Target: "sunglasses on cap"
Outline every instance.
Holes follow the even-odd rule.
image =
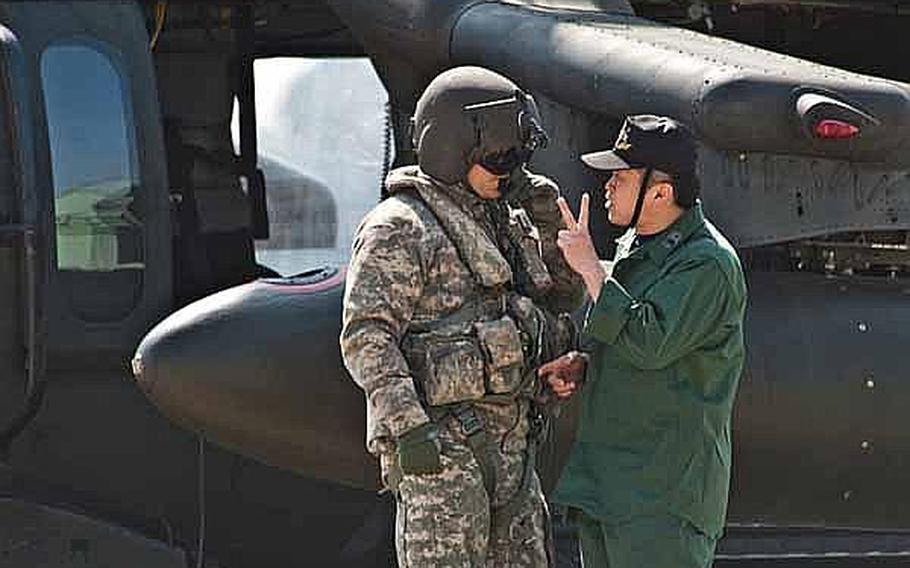
[[[530,152],[524,149],[519,149],[513,148],[506,151],[486,155],[479,160],[478,164],[494,175],[499,176],[509,175],[513,171],[527,162]]]

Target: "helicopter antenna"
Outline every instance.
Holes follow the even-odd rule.
[[[196,564],[196,568],[203,568],[204,564],[206,523],[205,482],[205,438],[203,434],[197,435],[198,445],[198,484],[197,488],[198,494],[198,509],[199,521]]]

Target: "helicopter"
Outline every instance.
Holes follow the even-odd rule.
[[[854,566],[910,557],[909,438],[902,420],[910,390],[903,380],[902,348],[909,336],[906,274],[910,263],[910,85],[902,51],[890,41],[908,24],[905,4],[868,1],[694,2],[602,0],[296,0],[226,0],[219,2],[0,2],[0,328],[0,566],[57,565],[228,566],[394,566],[390,542],[391,497],[379,491],[377,465],[364,449],[363,397],[346,375],[338,351],[346,240],[353,220],[381,198],[381,179],[388,168],[414,162],[408,126],[418,95],[435,74],[454,65],[481,65],[505,74],[535,96],[552,143],[533,157],[531,168],[555,179],[572,204],[597,183],[576,157],[610,144],[624,115],[642,112],[671,115],[691,125],[701,139],[698,169],[707,215],[736,243],[751,287],[746,339],[749,353],[734,417],[734,475],[728,524],[716,565],[747,566],[844,560]],[[351,75],[302,75],[298,84],[321,87],[309,106],[338,106],[337,121],[367,104],[356,97],[372,87],[380,96],[371,118],[322,124],[312,115],[293,127],[326,136],[337,178],[297,169],[320,159],[314,152],[281,156],[259,139],[265,96],[278,79],[264,79],[262,64],[280,56],[325,61],[357,57],[375,72],[378,88],[355,83]],[[552,485],[571,440],[574,409],[568,406],[537,462],[544,481]],[[279,269],[268,256],[281,248],[340,252]],[[377,154],[358,176],[352,156],[365,142],[350,132],[366,120]],[[606,259],[618,230],[592,217],[592,230]],[[236,107],[236,148],[230,123]]]

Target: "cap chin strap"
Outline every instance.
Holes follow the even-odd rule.
[[[653,172],[653,168],[647,168],[638,189],[637,201],[633,215],[629,223],[625,228],[635,228],[638,223],[643,206],[647,187]]]

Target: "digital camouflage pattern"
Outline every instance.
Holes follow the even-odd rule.
[[[439,320],[456,311],[472,298],[483,292],[477,283],[471,269],[462,260],[462,252],[448,236],[464,236],[478,250],[483,242],[491,243],[468,259],[474,271],[484,275],[487,283],[506,285],[512,273],[494,244],[499,240],[489,204],[461,185],[447,186],[446,199],[464,215],[447,221],[453,227],[447,232],[432,211],[415,194],[398,190],[410,186],[420,172],[413,166],[392,171],[388,183],[393,195],[381,203],[366,216],[357,232],[346,280],[341,346],[343,358],[351,375],[367,395],[367,447],[373,454],[389,450],[388,441],[430,420],[418,395],[409,365],[401,349],[408,328]],[[534,214],[541,214],[542,220],[532,217],[542,236],[554,242],[561,219],[554,202],[558,192],[554,183],[541,176],[532,176],[520,202],[532,204]],[[581,284],[554,245],[544,249],[544,260],[554,281],[550,302],[552,308],[577,304],[582,294]],[[559,340],[566,350],[573,337],[569,329],[563,327]],[[552,199],[554,203],[550,209],[541,203]]]
[[[514,271],[499,251],[501,236],[493,202],[485,202],[464,185],[434,186],[434,210],[416,192],[405,189],[429,180],[414,167],[395,170],[389,177],[390,196],[369,213],[358,229],[346,282],[341,347],[348,370],[367,397],[367,449],[381,457],[384,479],[394,462],[394,441],[399,435],[430,420],[419,379],[412,370],[403,348],[409,333],[425,324],[444,320],[480,295],[489,297],[493,289],[505,299]],[[459,423],[449,416],[440,425],[444,471],[436,475],[405,475],[398,486],[397,546],[400,566],[547,566],[544,532],[546,507],[535,474],[513,518],[503,526],[491,527],[491,511],[478,462],[466,443]],[[493,509],[509,501],[521,486],[529,427],[530,398],[537,383],[533,380],[523,385],[527,396],[511,398],[508,402],[481,399],[472,403],[490,435],[496,482]],[[552,234],[552,248],[543,248],[554,286],[552,307],[567,306],[582,293],[554,244],[561,220],[555,205],[557,186],[545,178],[530,174],[520,195],[521,203],[527,203],[542,236]],[[567,351],[575,337],[562,319],[560,325],[548,327],[556,338],[545,338],[558,353]],[[462,251],[453,240],[459,236],[472,243]],[[525,297],[522,304],[535,311],[534,303]],[[534,316],[543,319],[545,312],[537,307]],[[444,220],[436,216],[442,211],[449,211]],[[483,384],[483,372],[473,379]],[[479,321],[501,316],[493,313]]]
[[[466,441],[457,421],[449,419],[441,429],[443,472],[435,475],[405,475],[399,486],[396,522],[396,545],[400,567],[446,566],[471,568],[482,567],[542,567],[548,564],[545,535],[547,514],[546,504],[535,473],[514,514],[505,524],[494,526],[488,496],[484,488],[480,467]],[[501,424],[490,424],[490,431],[496,440],[504,440],[503,450],[494,454],[497,485],[493,506],[502,505],[521,489],[527,433],[526,420],[523,425],[507,432]],[[384,470],[388,469],[392,455],[383,457]]]

